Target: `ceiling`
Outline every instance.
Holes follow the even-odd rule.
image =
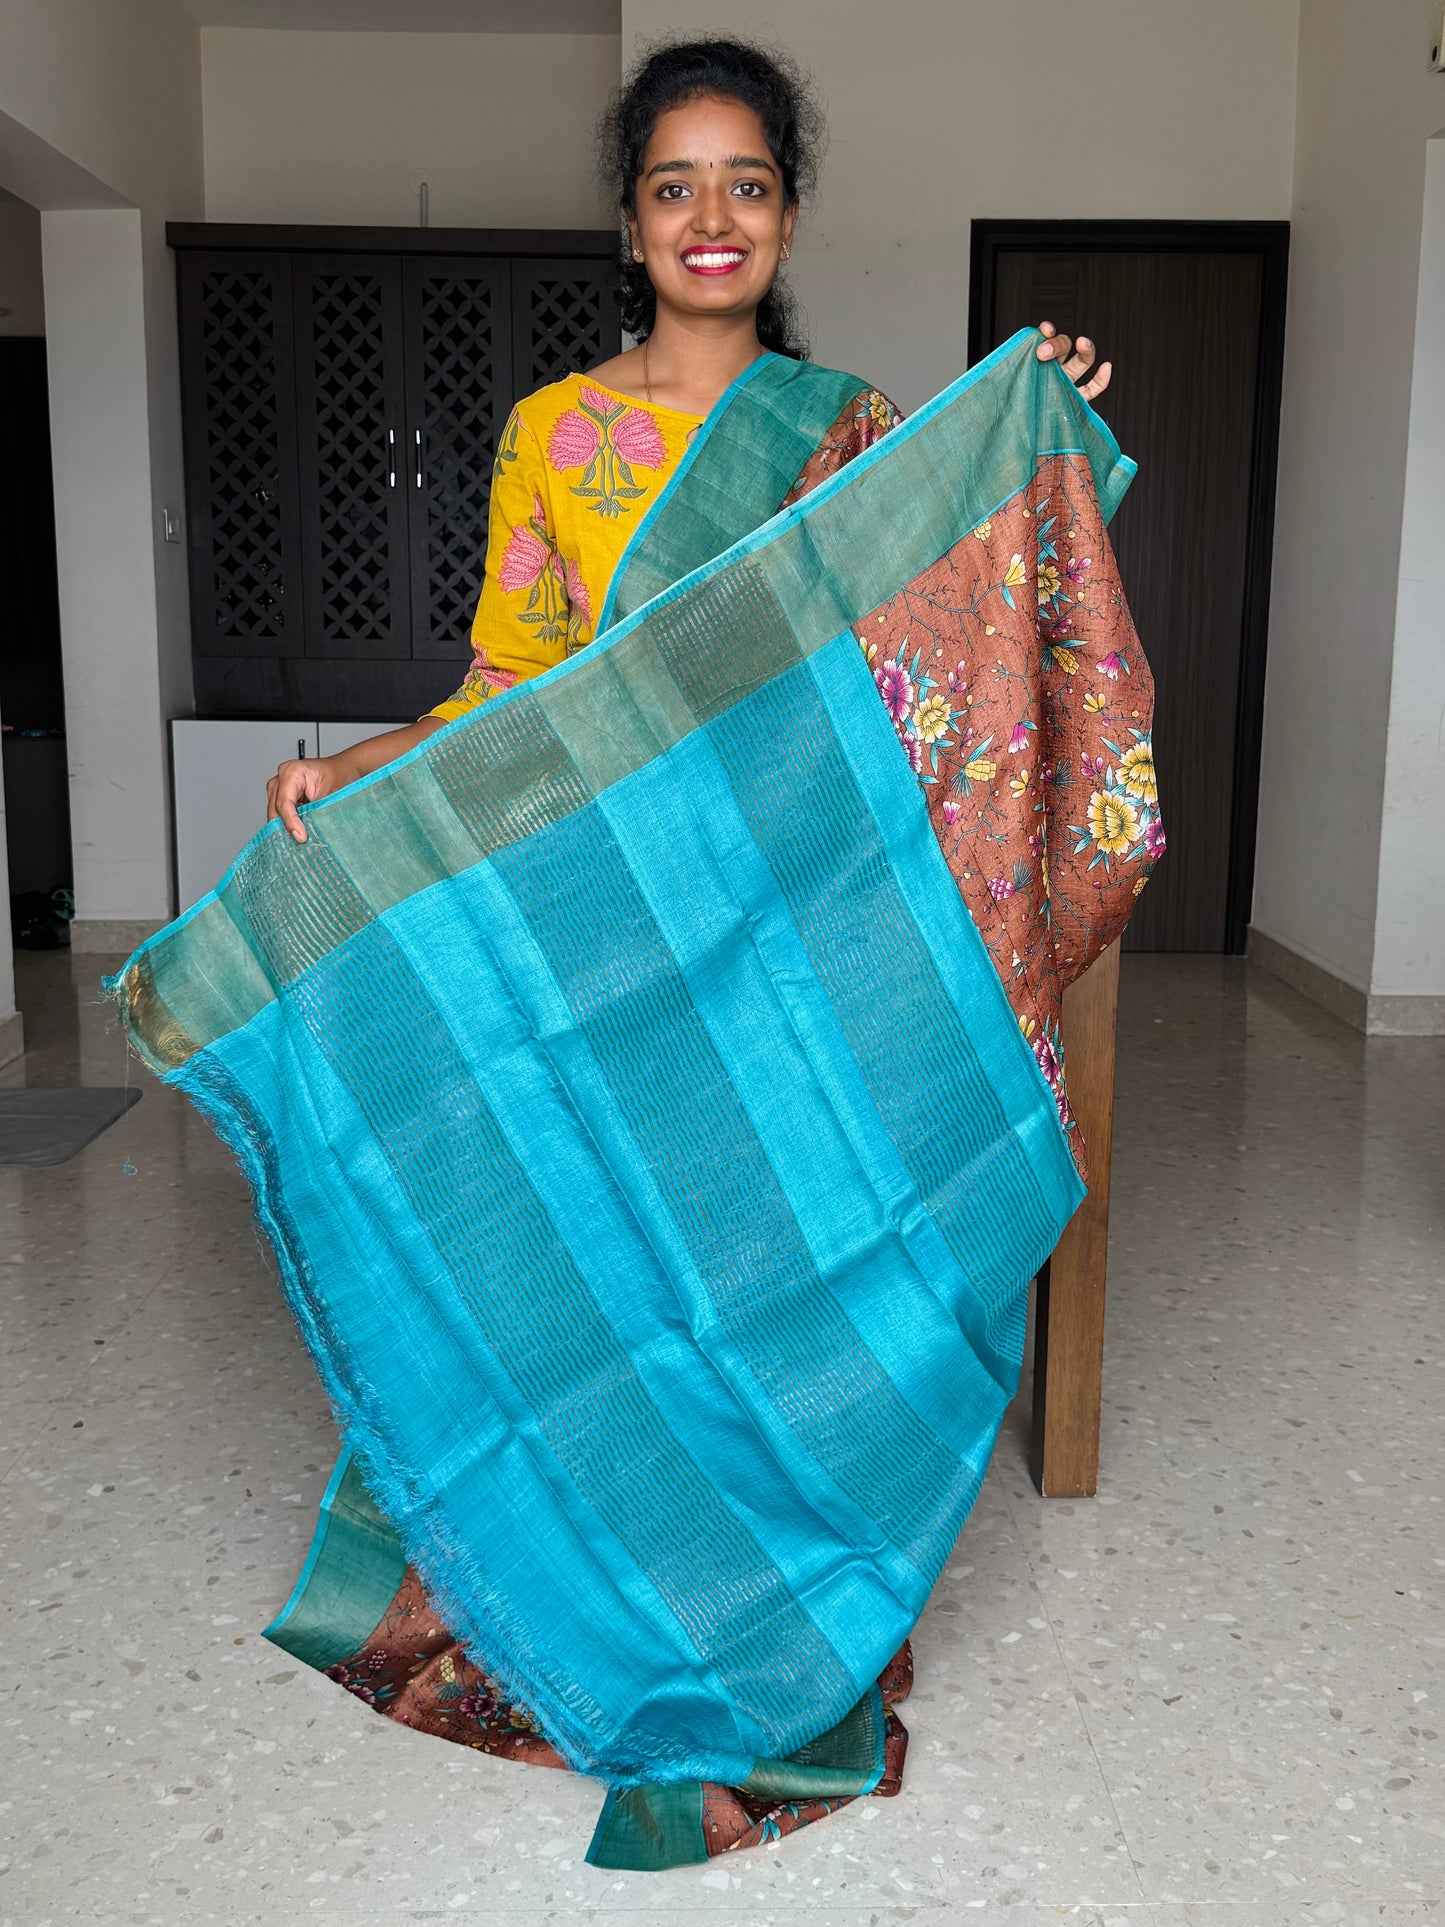
[[[620,34],[620,0],[180,0],[190,14],[203,26],[334,31],[410,31]]]

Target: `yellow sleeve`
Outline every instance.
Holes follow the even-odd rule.
[[[487,553],[483,586],[471,633],[474,658],[460,689],[428,713],[450,721],[498,693],[561,662],[565,655],[570,606],[566,566],[558,554],[545,459],[536,437],[515,408],[499,442],[491,489]]]

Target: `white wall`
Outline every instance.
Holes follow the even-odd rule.
[[[1376,996],[1445,998],[1445,838],[1438,833],[1445,822],[1445,133],[1428,142],[1398,586],[1395,619],[1371,990]]]
[[[51,212],[44,216],[44,268],[52,318],[47,347],[50,378],[52,452],[56,482],[57,551],[66,694],[66,729],[78,917],[94,921],[164,920],[170,910],[167,867],[156,860],[168,847],[161,665],[158,647],[157,581],[152,552],[147,350],[139,211],[102,209]]]
[[[718,28],[783,44],[813,72],[828,111],[831,137],[820,198],[800,229],[792,281],[810,314],[815,354],[882,385],[906,410],[961,372],[966,344],[970,223],[973,218],[1284,218],[1289,210],[1298,0],[1099,0],[1084,9],[1068,0],[1005,7],[979,0],[745,0],[721,9],[714,0],[621,0],[624,51],[640,36]]]
[[[1254,920],[1257,928],[1359,989],[1445,993],[1445,949],[1436,940],[1430,952],[1406,930],[1432,906],[1409,903],[1407,839],[1437,836],[1440,790],[1435,776],[1435,818],[1411,822],[1412,807],[1425,801],[1418,765],[1431,754],[1438,713],[1417,720],[1430,739],[1415,738],[1409,710],[1426,692],[1419,659],[1421,609],[1408,597],[1401,604],[1402,713],[1397,725],[1398,775],[1387,834],[1384,805],[1417,304],[1427,142],[1445,122],[1445,79],[1427,69],[1431,7],[1425,0],[1308,0],[1300,39],[1289,308]],[[1379,891],[1382,839],[1391,853],[1389,890]],[[1392,932],[1380,949],[1381,980],[1375,981],[1377,924]],[[1438,601],[1430,649],[1440,652]]]
[[[11,309],[11,314],[0,313],[0,336],[41,336],[45,333],[39,211],[19,200],[0,193],[0,310]]]
[[[409,177],[423,169],[430,177],[431,225],[582,227],[611,224],[595,183],[594,124],[618,80],[620,44],[616,36],[547,34],[331,33],[207,28],[202,36],[207,219],[218,221],[414,225],[419,203]]]
[[[0,0],[0,109],[111,191],[108,195],[163,214],[187,202],[199,209],[199,142],[198,31],[179,0]]]
[[[191,671],[183,549],[159,540],[159,507],[182,500],[173,274],[163,232],[167,219],[197,219],[203,214],[199,30],[178,0],[0,0],[0,183],[41,209],[47,267],[56,281],[46,287],[68,736],[72,763],[71,821],[76,845],[77,948],[93,938],[123,944],[168,913],[170,896],[163,717],[188,705]],[[95,692],[115,693],[124,667],[127,701],[107,716]],[[76,210],[122,210],[112,219]]]

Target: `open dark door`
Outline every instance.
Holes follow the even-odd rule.
[[[1141,900],[1124,942],[1127,949],[1240,953],[1244,948],[1252,883],[1283,340],[1288,229],[1285,223],[974,222],[969,360],[976,360],[1020,327],[1048,318],[1070,334],[1086,331],[1117,368],[1100,410],[1141,470],[1111,529],[1126,589],[1157,683],[1155,738],[1169,855]]]
[[[6,846],[16,942],[30,945],[27,923],[55,930],[50,893],[72,883],[68,777],[45,340],[40,337],[0,337],[0,584],[0,709],[6,726],[3,747]]]

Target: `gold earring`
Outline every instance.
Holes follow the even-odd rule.
[[[633,253],[633,261],[640,263],[644,260],[643,254],[634,248]]]
[[[781,258],[785,261],[790,258],[790,249],[788,246],[784,246]]]

